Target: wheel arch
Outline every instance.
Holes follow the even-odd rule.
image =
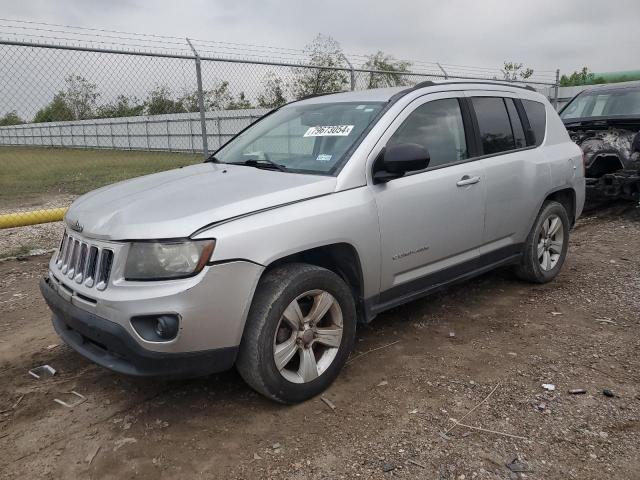
[[[355,247],[351,243],[339,242],[315,247],[299,251],[276,259],[267,265],[262,275],[279,266],[290,263],[305,263],[325,268],[333,272],[342,278],[352,291],[355,303],[359,321],[364,321],[364,280],[360,257]]]
[[[576,218],[576,191],[571,187],[566,187],[550,192],[543,201],[543,204],[548,201],[556,201],[565,207],[572,227],[574,225]]]

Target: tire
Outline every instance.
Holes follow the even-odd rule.
[[[235,367],[249,386],[270,399],[287,404],[297,403],[313,397],[326,389],[335,380],[345,363],[353,347],[356,327],[356,313],[354,300],[351,290],[339,276],[328,270],[317,266],[299,263],[293,263],[274,268],[265,274],[258,284],[248,316]]]
[[[561,269],[566,257],[568,247],[570,224],[567,212],[563,205],[555,201],[547,201],[543,205],[526,240],[523,254],[520,263],[515,270],[518,277],[523,280],[534,283],[547,283],[554,279]],[[555,223],[556,218],[559,223]]]

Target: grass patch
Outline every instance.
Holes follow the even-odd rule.
[[[202,161],[202,155],[164,152],[148,152],[117,150],[89,150],[64,148],[0,147],[0,206],[18,206],[46,198],[53,194],[65,194],[78,195],[121,180],[192,164]]]

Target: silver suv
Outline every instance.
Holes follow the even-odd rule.
[[[543,96],[527,89],[497,83],[425,82],[410,88],[381,89],[318,96],[287,104],[242,131],[202,164],[133,179],[93,191],[76,200],[65,216],[67,230],[40,289],[53,312],[53,326],[66,343],[84,356],[115,371],[135,375],[190,376],[236,368],[251,387],[274,400],[286,403],[302,402],[327,388],[339,373],[352,350],[357,322],[368,322],[383,311],[497,267],[512,265],[520,278],[540,283],[554,279],[565,260],[570,230],[583,208],[585,188],[582,153],[569,137],[558,115]]]

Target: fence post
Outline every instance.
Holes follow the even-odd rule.
[[[192,118],[189,117],[188,121],[189,123],[189,135],[190,141],[191,153],[195,153],[194,142],[193,133]]]
[[[554,100],[553,105],[556,110],[558,110],[559,91],[560,71],[558,68],[556,71],[556,76],[554,88]]]
[[[219,149],[221,147],[223,142],[222,141],[221,121],[222,117],[218,116],[216,120],[217,130],[218,143],[217,144]]]
[[[351,63],[344,53],[342,53],[343,58],[347,64],[349,68],[350,72],[350,90],[354,92],[355,86],[355,73],[353,65]]]
[[[186,40],[194,54],[195,60],[198,94],[198,103],[200,114],[201,131],[204,157],[205,161],[209,156],[208,149],[208,141],[206,127],[206,123],[204,103],[204,96],[202,84],[201,63],[200,56],[188,38]]]
[[[170,137],[171,137],[170,133],[169,124],[169,119],[166,119],[166,127],[167,145],[168,151],[171,152],[171,141]]]
[[[436,62],[436,64],[443,73],[444,75],[444,79],[447,80],[449,78],[447,73],[443,67],[442,67],[440,63]]]

